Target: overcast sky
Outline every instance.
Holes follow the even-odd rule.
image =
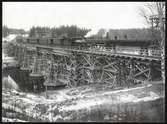
[[[71,25],[73,24],[78,26],[82,28],[83,27],[92,29],[92,33],[96,33],[100,28],[110,29],[131,28],[142,28],[146,26],[143,19],[139,14],[139,9],[145,3],[141,2],[3,2],[3,25],[6,25],[11,28],[24,28],[22,29],[28,30],[33,26],[48,26],[52,27],[56,26],[57,27],[61,25]]]

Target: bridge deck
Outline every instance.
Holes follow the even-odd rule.
[[[25,45],[29,48],[34,48],[34,47],[38,48],[36,47],[43,49],[48,49],[52,50],[49,52],[56,53],[62,55],[70,55],[70,52],[74,52],[83,53],[91,54],[104,55],[117,57],[132,58],[134,58],[144,60],[150,60],[161,61],[161,56],[156,56],[142,55],[130,54],[118,52],[115,53],[111,51],[107,51],[93,50],[85,50],[77,49],[63,48],[52,46],[36,45],[27,44]]]

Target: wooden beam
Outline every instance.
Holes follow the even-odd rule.
[[[86,56],[83,56],[84,60],[90,65],[92,64],[84,57]]]
[[[102,81],[104,73],[104,72],[103,70],[100,78],[100,81]]]
[[[107,72],[104,72],[111,78],[109,79],[113,79],[113,75],[111,76],[112,75]]]
[[[145,70],[142,70],[142,71],[134,75],[134,77],[136,77],[142,74],[143,74],[147,77],[149,76],[144,73],[150,70],[148,69]]]
[[[106,67],[112,66],[113,68],[113,64],[116,64],[118,62],[112,62],[109,64],[102,67],[104,68],[108,68]]]
[[[151,69],[149,67],[149,72],[147,76],[147,81],[151,80]]]
[[[103,69],[104,71],[113,73],[113,74],[117,73],[117,70],[105,69]]]

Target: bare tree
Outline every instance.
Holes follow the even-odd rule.
[[[162,59],[161,61],[162,77],[164,82],[165,80],[165,2],[151,2],[147,3],[143,8],[140,8],[140,15],[144,17],[147,23],[147,24],[151,25],[152,29],[154,30],[158,30],[160,32],[161,36],[159,41],[160,49],[162,50],[161,55]]]
[[[146,23],[150,25],[150,19],[149,21],[150,16],[155,15],[157,15],[158,14],[156,10],[155,2],[148,2],[145,4],[144,5],[142,8],[138,8],[140,9],[140,13],[139,14],[143,17],[145,18]]]

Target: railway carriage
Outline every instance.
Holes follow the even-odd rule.
[[[117,53],[129,54],[140,55],[147,55],[148,47],[151,43],[151,41],[146,41],[130,40],[117,40],[119,41],[115,40],[117,41],[113,40],[115,41],[111,41],[111,43],[113,46],[113,48],[116,52]]]
[[[50,46],[57,47],[77,49],[99,51],[108,51],[116,53],[130,54],[148,56],[154,55],[158,56],[160,55],[159,50],[156,45],[153,45],[153,41],[149,40],[132,40],[128,39],[122,40],[113,39],[115,40],[105,39],[88,39],[79,37],[67,38],[66,37],[60,38],[51,38],[53,37],[45,38],[31,38],[33,37],[25,39],[19,38],[17,38],[17,42],[20,43],[34,44]]]
[[[156,50],[150,47],[150,46],[152,43],[152,41],[148,40],[143,41],[135,40],[116,40],[100,39],[93,39],[95,40],[89,39],[87,39],[83,41],[82,40],[78,41],[73,41],[76,42],[71,45],[77,46],[81,48],[85,47],[84,48],[86,49],[87,47],[89,50],[102,51],[108,51],[118,53],[128,54],[141,55],[152,55],[151,52],[152,50]]]

